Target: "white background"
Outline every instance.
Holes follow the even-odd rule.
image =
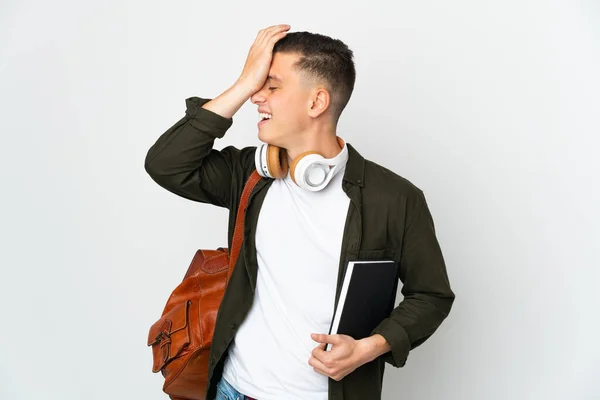
[[[226,210],[177,198],[154,183],[142,168],[146,151],[163,132],[185,114],[185,97],[215,97],[236,80],[258,30],[269,25],[288,22],[293,30],[319,32],[345,41],[355,53],[357,76],[355,91],[337,131],[366,157],[397,172],[425,191],[457,298],[452,313],[430,340],[411,353],[405,369],[386,368],[383,399],[415,400],[600,399],[600,301],[597,292],[600,262],[600,201],[598,152],[600,128],[600,4],[596,1],[471,0],[402,2],[282,1],[57,1],[50,2],[5,0],[0,3],[0,163],[1,195],[0,220],[0,398],[16,400],[164,399],[161,375],[151,373],[151,350],[145,346],[149,326],[159,317],[169,293],[179,283],[196,249],[226,245]],[[249,102],[234,116],[234,125],[216,147],[256,145],[256,107]]]

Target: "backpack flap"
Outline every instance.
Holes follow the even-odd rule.
[[[174,308],[164,315],[149,329],[148,346],[152,346],[153,358],[153,366],[152,371],[156,373],[161,370],[164,366],[179,355],[190,343],[189,313],[191,302],[189,300]]]

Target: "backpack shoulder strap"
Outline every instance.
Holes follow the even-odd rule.
[[[248,179],[243,190],[236,217],[236,220],[230,254],[230,262],[228,271],[227,282],[228,284],[238,257],[243,239],[244,233],[244,228],[246,209],[249,201],[249,197],[256,184],[262,179],[257,170],[254,170]]]

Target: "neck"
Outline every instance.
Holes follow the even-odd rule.
[[[339,154],[342,149],[337,141],[336,126],[331,126],[320,130],[311,132],[306,132],[302,134],[298,135],[298,140],[286,147],[289,165],[291,165],[294,159],[301,154],[308,151],[314,151],[321,155],[327,159],[332,158]]]

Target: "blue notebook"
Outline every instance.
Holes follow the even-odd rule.
[[[365,261],[349,261],[342,285],[340,295],[331,325],[329,334],[341,334],[348,335],[356,339],[360,339],[370,336],[372,330],[391,314],[395,303],[398,284],[398,274],[395,261],[391,260]],[[325,350],[329,351],[332,345],[328,343]]]

